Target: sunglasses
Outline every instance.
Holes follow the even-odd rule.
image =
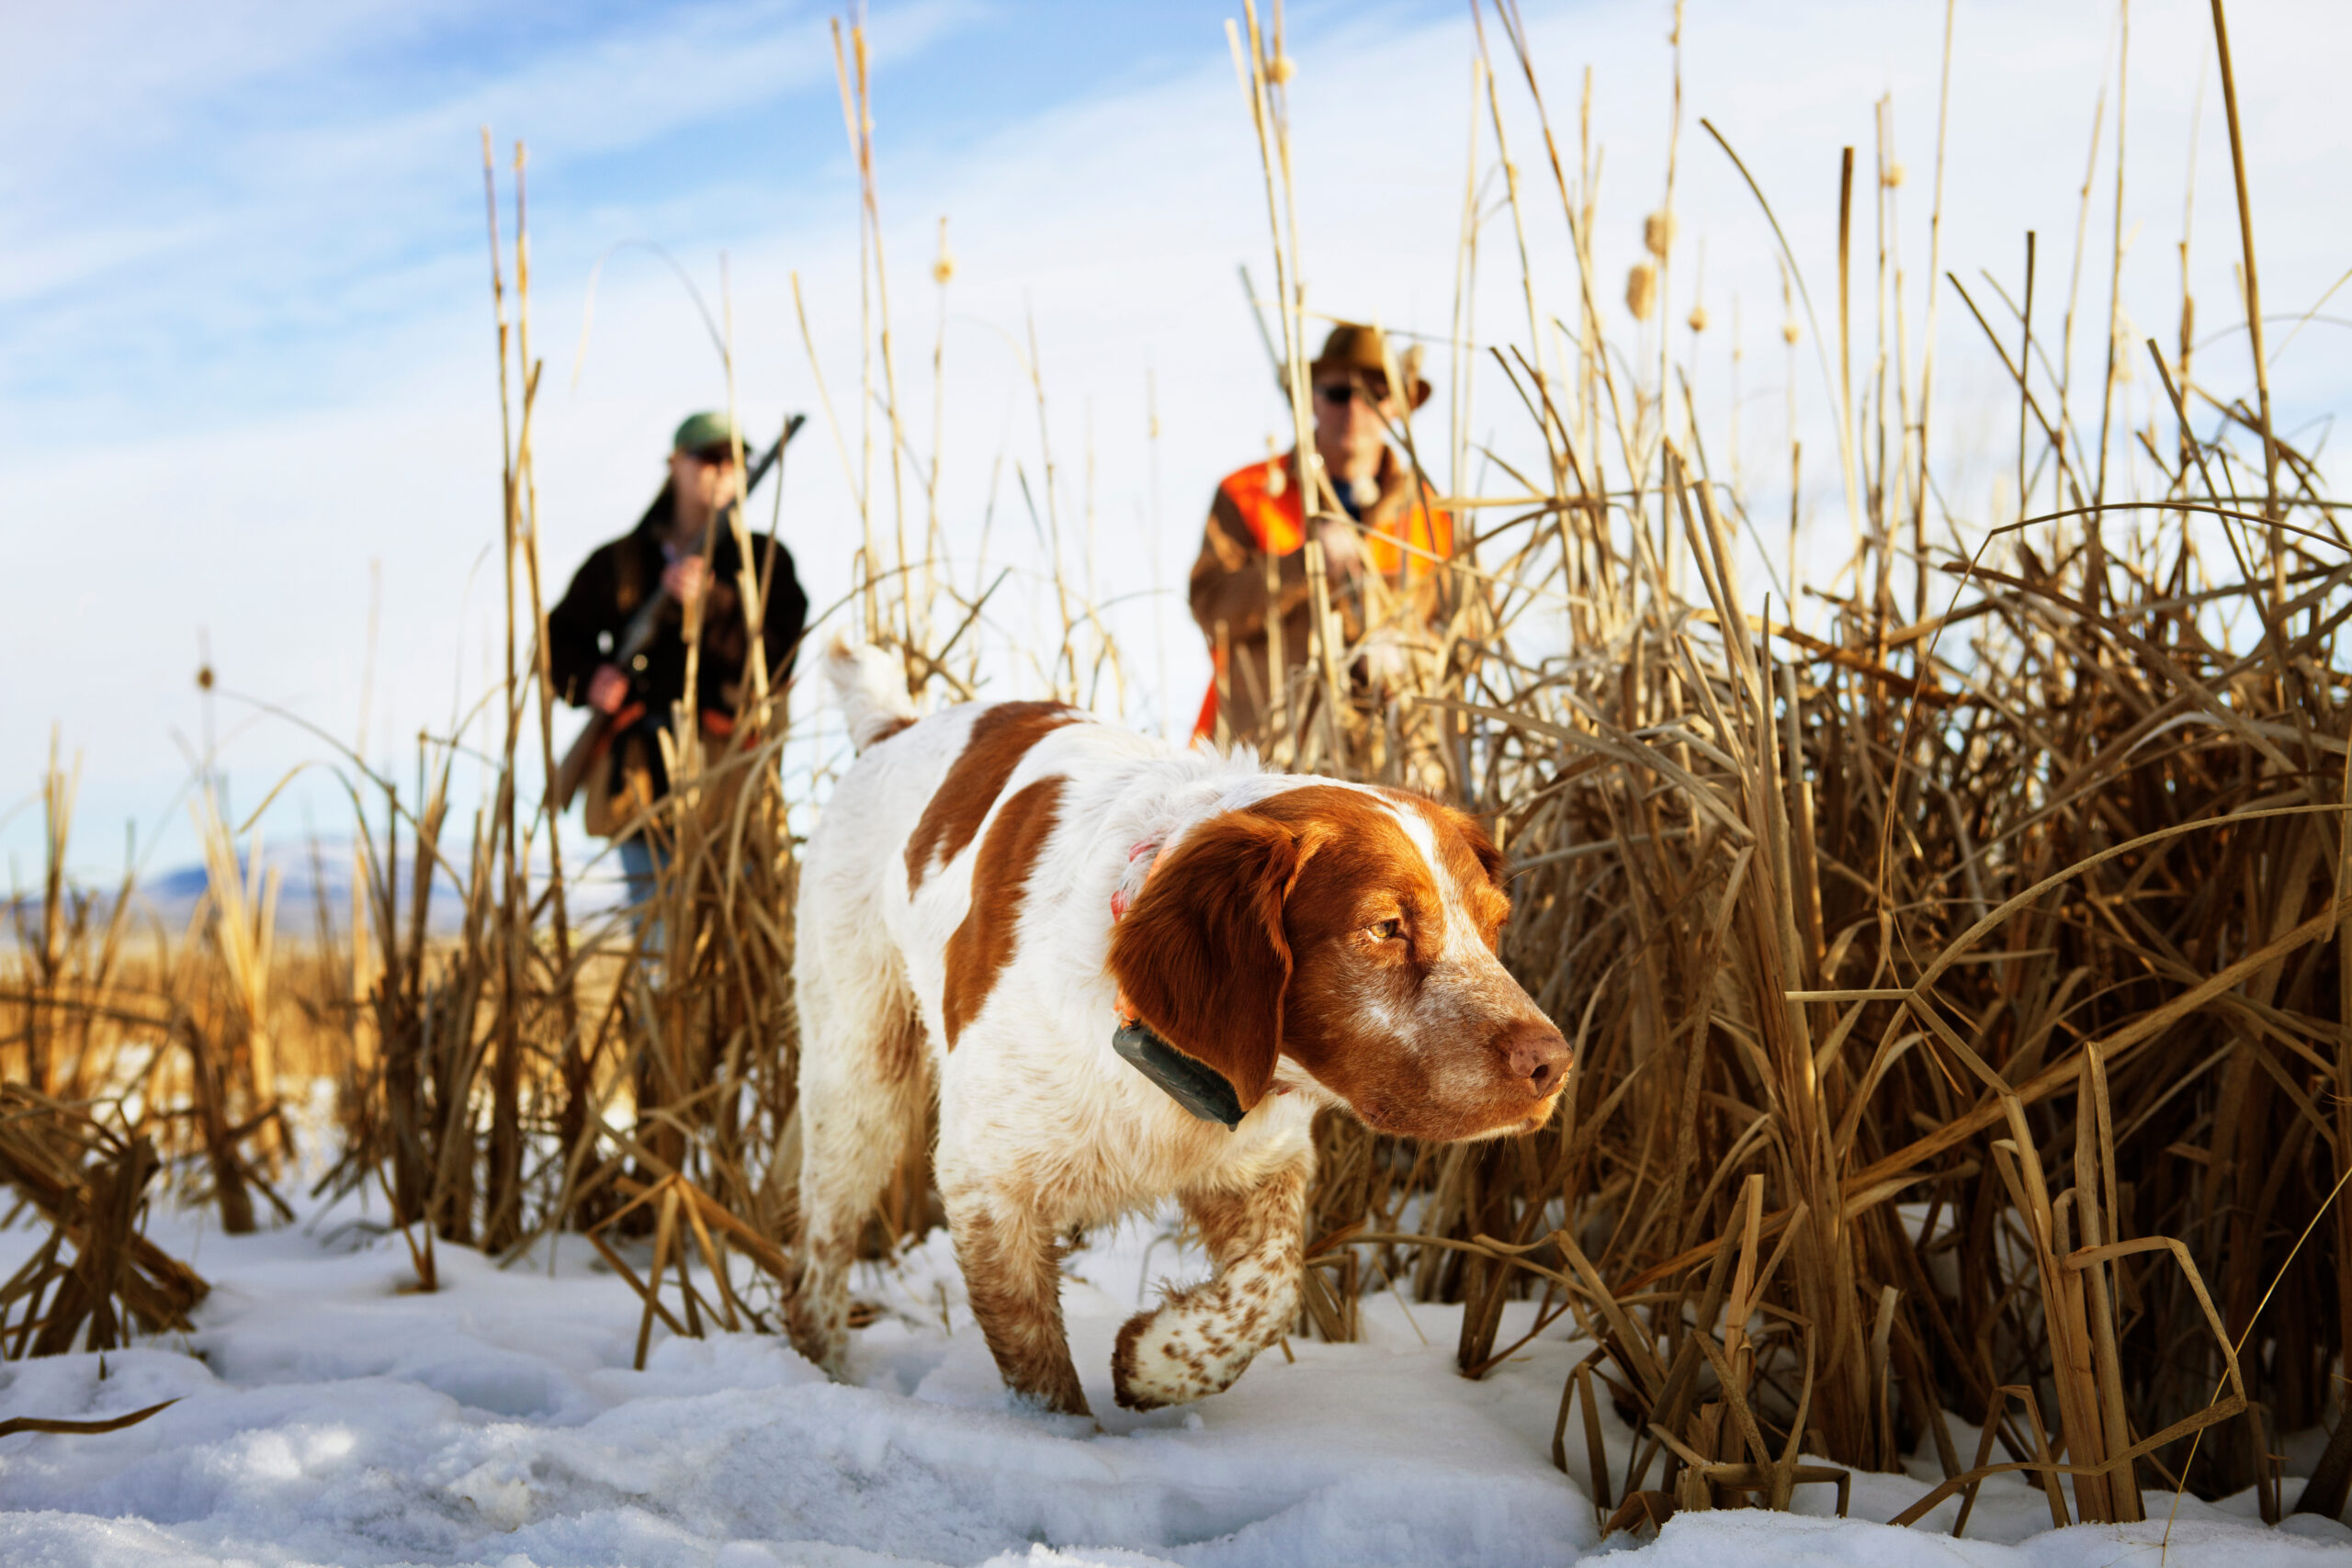
[[[688,454],[693,459],[707,466],[732,466],[736,460],[735,452],[731,444],[721,444],[715,446],[695,449]]]
[[[1346,407],[1361,397],[1376,403],[1386,396],[1385,388],[1363,388],[1352,383],[1341,382],[1321,385],[1316,388],[1317,397],[1336,407]]]

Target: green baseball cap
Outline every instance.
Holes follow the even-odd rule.
[[[673,439],[673,452],[699,452],[720,446],[734,446],[739,442],[739,433],[726,414],[719,412],[706,411],[692,414],[677,427]]]

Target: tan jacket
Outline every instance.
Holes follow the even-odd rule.
[[[1190,575],[1190,606],[1227,687],[1227,727],[1237,739],[1256,738],[1269,694],[1268,596],[1264,567],[1267,554],[1276,556],[1279,576],[1274,613],[1281,617],[1285,667],[1294,670],[1307,660],[1313,645],[1310,592],[1304,567],[1305,510],[1295,450],[1283,457],[1250,465],[1227,476],[1218,486],[1204,529],[1203,545]],[[1452,552],[1452,518],[1434,505],[1425,485],[1416,498],[1410,474],[1393,450],[1384,448],[1378,477],[1380,495],[1360,519],[1365,565],[1407,597],[1407,618],[1424,626],[1435,606],[1432,593],[1415,592],[1430,582],[1433,567]],[[1354,594],[1335,589],[1331,601],[1350,643],[1364,635],[1363,612]],[[1214,734],[1219,711],[1218,682],[1213,678],[1195,725],[1195,737]]]

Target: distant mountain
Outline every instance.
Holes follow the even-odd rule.
[[[276,922],[282,938],[299,941],[317,931],[322,907],[329,928],[339,936],[349,930],[355,867],[351,840],[341,838],[284,842],[264,841],[264,874],[274,870],[280,881]],[[175,932],[187,928],[209,886],[209,874],[202,863],[187,863],[140,882],[131,913],[134,921],[157,920]],[[571,872],[570,907],[582,913],[606,908],[618,902],[621,887],[608,859],[591,875]],[[428,903],[427,930],[441,936],[457,931],[464,919],[464,899],[446,871],[436,869]],[[397,895],[401,921],[407,921],[413,904],[413,865],[404,839]],[[40,917],[40,897],[19,893],[14,909],[0,900],[0,908],[36,926]],[[96,917],[103,919],[111,909],[114,887],[85,886],[81,890],[93,896]],[[0,920],[0,942],[13,941],[16,919]],[[250,862],[241,857],[240,876],[250,875]],[[533,885],[541,885],[545,864],[543,857]]]
[[[282,935],[298,937],[316,930],[322,905],[332,929],[341,934],[349,925],[355,870],[351,840],[341,838],[311,842],[264,842],[264,875],[275,871],[280,882],[276,920]],[[210,886],[209,873],[202,863],[186,864],[145,880],[140,887],[141,915],[151,911],[169,927],[185,926]],[[456,930],[463,917],[463,900],[446,876],[436,874],[428,908],[428,928],[439,933]],[[404,857],[401,869],[402,914],[406,918],[411,865]],[[241,856],[239,876],[250,876],[250,861]]]

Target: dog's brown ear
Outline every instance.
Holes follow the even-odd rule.
[[[1462,836],[1478,863],[1489,885],[1498,891],[1508,892],[1508,859],[1493,841],[1479,820],[1466,813],[1453,811],[1452,815]]]
[[[1143,892],[1113,931],[1108,967],[1142,1022],[1177,1049],[1216,1071],[1230,1083],[1244,1111],[1255,1105],[1271,1086],[1282,1042],[1284,996],[1292,973],[1292,955],[1283,932],[1283,903],[1307,854],[1291,829],[1265,817],[1241,810],[1215,818],[1189,834],[1156,866]]]

